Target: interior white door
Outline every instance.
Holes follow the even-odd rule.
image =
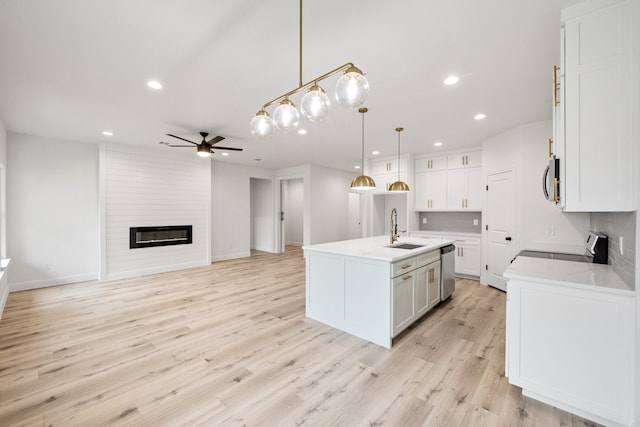
[[[486,223],[487,237],[487,254],[486,258],[487,282],[490,286],[506,291],[506,281],[502,274],[508,266],[513,255],[511,250],[513,239],[515,219],[515,195],[513,171],[506,171],[487,176],[487,219]]]

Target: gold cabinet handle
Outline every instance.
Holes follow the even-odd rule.
[[[558,106],[560,102],[559,99],[558,94],[560,87],[560,82],[559,82],[557,77],[557,73],[560,69],[561,68],[555,65],[554,64],[554,69],[553,74],[554,72],[553,79],[554,85],[553,92],[554,106]]]
[[[406,276],[405,277],[404,275],[403,280],[407,280],[412,278],[412,276],[410,275]]]
[[[464,204],[464,199],[462,199],[462,203],[461,207],[464,208],[465,207]]]
[[[461,249],[461,256],[464,256],[464,248],[463,247],[459,248]]]
[[[406,269],[411,267],[411,266],[410,264],[406,264],[400,267],[403,269]]]
[[[549,158],[553,157],[553,139],[551,138],[549,138],[548,143]]]

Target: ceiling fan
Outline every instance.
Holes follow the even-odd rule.
[[[202,157],[209,157],[213,152],[213,146],[226,138],[222,136],[217,136],[213,138],[208,141],[206,139],[209,134],[206,132],[200,132],[202,139],[201,143],[197,143],[181,137],[171,134],[166,134],[168,136],[188,142],[196,146],[197,148],[197,154]],[[215,149],[220,150],[243,151],[243,149],[239,148],[216,146]],[[164,142],[159,143],[171,147],[192,147],[192,145],[175,145],[170,143]]]

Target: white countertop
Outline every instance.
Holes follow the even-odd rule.
[[[609,292],[634,296],[635,292],[615,273],[610,265],[558,260],[518,256],[502,275],[507,278],[555,285],[585,288],[598,291]]]
[[[312,251],[350,256],[379,260],[393,262],[428,252],[453,243],[455,241],[441,239],[401,237],[393,246],[404,243],[420,244],[425,246],[414,249],[403,249],[390,247],[390,236],[386,235],[366,238],[340,241],[313,245],[303,247],[303,251]]]

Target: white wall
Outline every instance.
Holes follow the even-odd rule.
[[[289,245],[302,246],[303,242],[304,196],[304,180],[300,178],[284,181],[284,190],[283,201],[284,211],[285,243]]]
[[[91,144],[55,140],[20,134],[9,133],[7,152],[7,196],[8,252],[11,262],[8,276],[11,290],[19,290],[96,279],[98,270],[98,147]]]
[[[316,244],[335,241],[346,240],[349,234],[348,226],[349,212],[349,200],[350,184],[353,178],[352,174],[342,171],[316,166],[311,166],[310,171],[310,244]]]
[[[542,194],[542,174],[548,162],[548,139],[551,135],[552,129],[551,120],[524,125],[495,136],[483,142],[483,179],[486,184],[487,175],[511,169],[514,171],[516,194],[515,233],[513,237],[512,256],[532,242],[545,243],[555,243],[582,244],[590,225],[590,217],[588,213],[564,213],[554,204],[546,200]],[[485,279],[481,276],[481,282],[486,283]]]
[[[250,208],[251,244],[250,248],[262,251],[273,252],[274,240],[273,218],[274,214],[274,197],[273,180],[269,179],[250,178]]]
[[[636,243],[635,252],[636,256],[635,263],[636,305],[635,354],[635,425],[640,427],[640,292],[637,290],[640,285],[640,215],[636,212]],[[632,4],[633,21],[634,23],[632,37],[634,49],[632,59],[632,75],[638,76],[640,72],[640,0],[632,0]],[[632,93],[632,112],[631,117],[637,118],[632,121],[633,125],[632,130],[632,138],[635,142],[636,146],[640,145],[640,120],[636,119],[640,116],[640,82],[636,79],[632,79],[633,85],[631,89]],[[635,165],[636,167],[640,166],[640,150],[636,150],[638,154]],[[638,174],[637,188],[640,189],[640,174]]]
[[[6,243],[6,233],[7,229],[6,224],[6,177],[7,155],[7,133],[1,117],[0,118],[0,258],[8,257]],[[0,272],[0,319],[2,316],[3,310],[6,303],[9,292],[9,287],[7,275],[5,272]]]
[[[251,242],[251,187],[250,182],[251,178],[273,179],[273,171],[268,169],[238,165],[214,160],[211,164],[211,229],[212,261],[216,261],[250,256]]]
[[[109,144],[101,149],[101,192],[103,220],[101,234],[101,278],[108,280],[207,265],[210,259],[210,174],[211,160],[173,150],[151,150],[135,146]],[[193,244],[129,249],[129,228],[140,226],[166,226],[171,225],[193,225]],[[70,154],[69,159],[76,159]]]

